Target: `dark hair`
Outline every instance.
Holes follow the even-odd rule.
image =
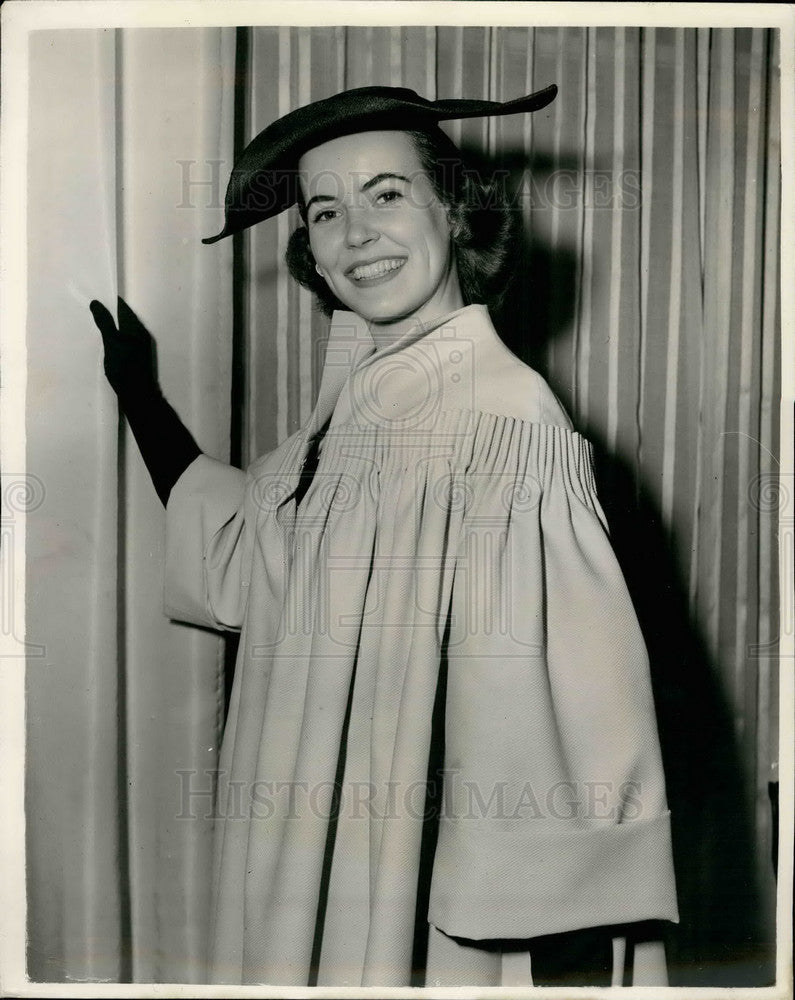
[[[482,179],[480,172],[467,162],[458,148],[438,126],[424,130],[403,130],[412,140],[422,167],[430,179],[437,197],[446,207],[452,228],[458,277],[464,304],[483,303],[493,309],[498,306],[506,287],[517,236],[515,214],[509,208],[503,193],[494,182]],[[315,260],[310,248],[305,204],[299,192],[299,209],[303,223],[291,234],[285,256],[289,272],[301,285],[314,293],[318,308],[328,316],[337,309],[347,309],[331,291],[325,281],[315,270]]]

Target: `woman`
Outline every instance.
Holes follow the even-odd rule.
[[[410,91],[385,87],[349,91],[293,112],[269,126],[242,152],[229,183],[222,239],[298,203],[303,223],[289,243],[288,266],[333,315],[318,400],[308,425],[242,473],[202,454],[157,389],[146,354],[146,336],[125,304],[119,303],[120,331],[100,303],[91,304],[106,345],[106,367],[167,510],[166,611],[177,619],[242,632],[220,767],[211,963],[213,981],[377,985],[478,985],[558,982],[544,963],[584,946],[582,982],[610,981],[610,939],[651,920],[677,919],[666,803],[645,649],[594,490],[590,450],[541,378],[507,351],[493,329],[486,306],[500,292],[510,258],[509,215],[463,166],[459,153],[438,127],[439,120],[537,110],[555,98],[553,87],[513,102],[426,101]],[[665,982],[660,944],[635,946],[635,981]]]

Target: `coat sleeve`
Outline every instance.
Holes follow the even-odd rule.
[[[454,587],[448,665],[445,744],[445,794],[434,868],[428,919],[445,933],[468,938],[521,938],[648,919],[678,920],[667,805],[647,654],[630,596],[610,544],[604,516],[596,496],[588,442],[562,426],[537,427],[532,455],[502,523],[496,502],[489,518],[472,519],[467,550],[493,553],[491,565],[473,567],[471,577],[490,580],[490,598],[473,601],[471,584],[457,579]],[[481,619],[471,609],[481,603]]]
[[[172,489],[166,509],[166,543],[164,605],[165,613],[173,619],[218,629],[237,630],[241,628],[245,611],[251,563],[252,545],[246,515],[247,473],[201,454],[185,471]]]

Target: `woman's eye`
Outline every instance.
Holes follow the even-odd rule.
[[[376,203],[381,204],[386,204],[402,198],[402,193],[396,190],[388,190],[379,193],[376,197]]]
[[[335,217],[336,211],[331,209],[319,210],[313,218],[311,222],[315,223],[327,221]]]

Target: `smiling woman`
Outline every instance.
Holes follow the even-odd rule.
[[[377,131],[339,137],[309,151],[298,161],[306,207],[304,213],[317,272],[344,305],[371,323],[374,335],[396,339],[415,322],[441,315],[463,306],[452,245],[452,228],[447,209],[438,198],[410,137],[401,132]]]
[[[106,346],[106,366],[167,510],[166,609],[173,619],[242,633],[219,773],[209,977],[213,982],[401,986],[622,982],[624,950],[610,941],[636,941],[629,963],[635,983],[665,983],[664,956],[650,921],[677,920],[667,808],[646,652],[595,490],[590,449],[541,377],[511,354],[498,337],[487,312],[510,260],[506,211],[463,171],[463,159],[438,130],[439,120],[537,111],[556,96],[554,86],[512,102],[426,101],[410,91],[383,87],[344,92],[275,121],[242,152],[229,183],[223,239],[299,203],[303,223],[290,242],[290,271],[334,307],[320,391],[309,422],[244,472],[204,456],[156,388],[143,329],[122,302],[118,326],[98,302],[92,307]]]

